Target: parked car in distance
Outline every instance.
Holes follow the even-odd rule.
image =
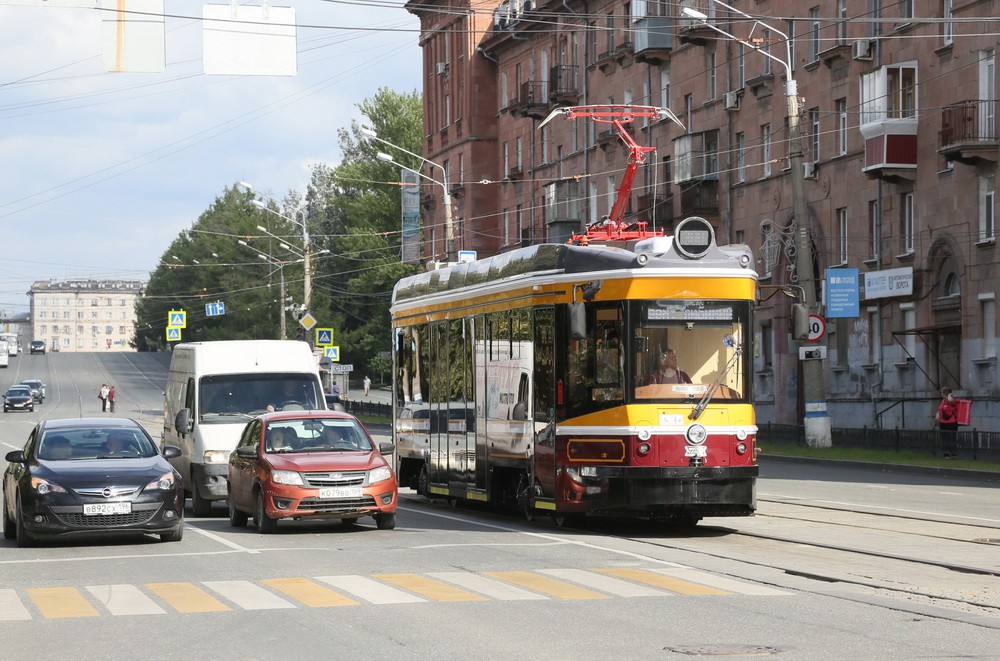
[[[30,388],[28,386],[18,385],[9,387],[4,396],[3,410],[5,413],[11,410],[19,410],[34,411],[34,398]]]
[[[38,353],[45,354],[46,352],[46,346],[45,341],[41,340],[33,340],[30,344],[29,348],[30,350],[30,354],[34,354]]]
[[[394,529],[398,495],[396,475],[382,454],[391,454],[394,449],[393,443],[381,443],[377,449],[364,426],[351,414],[329,411],[286,411],[260,415],[246,425],[236,448],[230,456],[228,471],[229,516],[231,525],[242,528],[252,515],[259,533],[274,533],[281,519],[338,519],[347,524],[354,524],[363,516],[373,516],[379,530]]]
[[[41,381],[35,379],[23,380],[20,385],[28,386],[36,403],[42,403],[46,396],[45,384]]]
[[[36,539],[48,537],[158,534],[162,541],[180,541],[183,535],[184,490],[181,477],[166,460],[181,453],[176,446],[164,446],[162,453],[147,432],[135,420],[112,418],[86,418],[42,421],[33,428],[23,449],[6,453],[9,464],[3,476],[3,530],[5,539],[16,539],[18,546],[30,546]]]

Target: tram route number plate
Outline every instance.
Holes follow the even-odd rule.
[[[127,514],[131,513],[131,502],[124,502],[102,503],[88,504],[84,504],[83,511],[84,515],[92,516],[95,515],[106,515]]]
[[[325,499],[334,499],[357,498],[362,497],[362,487],[334,487],[332,488],[321,488],[319,491],[319,497]]]
[[[707,458],[707,447],[703,446],[685,446],[685,457]]]

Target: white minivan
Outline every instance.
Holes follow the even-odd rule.
[[[174,346],[169,368],[165,398],[162,444],[181,447],[181,455],[169,460],[185,479],[185,490],[192,498],[193,513],[197,516],[208,516],[212,501],[227,499],[227,473],[229,457],[247,423],[252,417],[270,410],[326,410],[317,361],[307,343],[298,341],[268,340],[247,340],[185,343]]]

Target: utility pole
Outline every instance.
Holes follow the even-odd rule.
[[[690,7],[682,8],[682,15],[699,21],[709,28],[741,44],[782,65],[786,72],[785,92],[787,105],[788,123],[790,177],[796,240],[796,271],[803,294],[803,302],[811,313],[818,313],[815,289],[814,264],[807,206],[804,191],[803,153],[800,142],[800,108],[796,81],[792,74],[791,42],[785,33],[719,0],[711,1],[753,22],[749,38],[739,38],[710,23],[707,15]],[[828,447],[832,445],[831,426],[827,406],[821,360],[802,360],[804,411],[803,423],[807,444],[811,447]],[[782,59],[759,47],[761,40],[751,38],[758,25],[783,37],[786,47],[786,58]]]

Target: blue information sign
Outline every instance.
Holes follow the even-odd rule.
[[[859,318],[859,270],[851,268],[827,269],[826,291],[827,295],[827,318]]]
[[[224,302],[218,301],[219,302],[209,303],[205,305],[205,312],[206,316],[220,316],[225,314],[225,309]]]

